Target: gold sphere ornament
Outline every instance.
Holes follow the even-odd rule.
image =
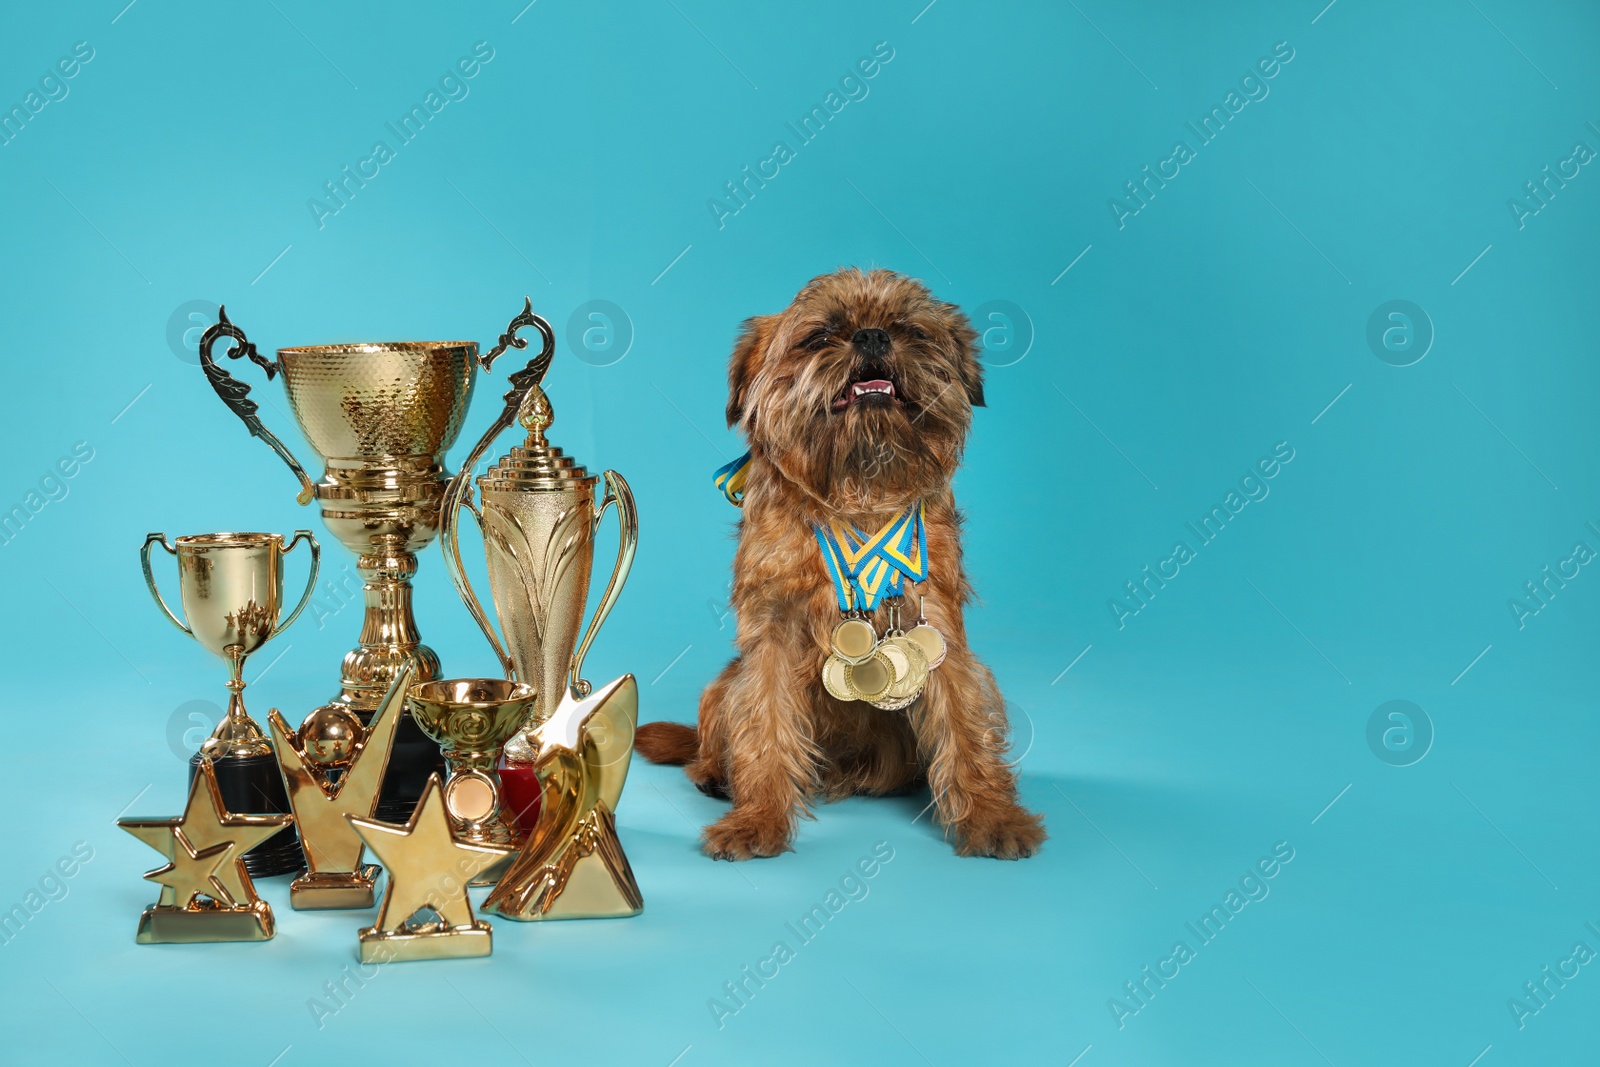
[[[339,767],[348,763],[364,738],[365,729],[357,715],[349,709],[334,704],[314,709],[301,723],[296,734],[299,746],[309,760],[323,767]]]

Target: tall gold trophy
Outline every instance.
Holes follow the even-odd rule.
[[[617,601],[638,545],[638,515],[628,483],[614,470],[593,476],[545,439],[555,413],[540,385],[553,357],[555,341],[550,325],[527,304],[485,359],[486,365],[509,346],[526,347],[516,330],[533,325],[544,338],[544,349],[521,371],[513,375],[502,414],[477,443],[447,490],[443,511],[441,541],[447,569],[458,592],[498,656],[508,678],[534,685],[538,695],[528,726],[549,717],[567,689],[586,697],[591,687],[582,677],[583,659],[598,630]],[[459,548],[458,523],[463,508],[475,517],[484,538],[491,595],[506,638],[503,644],[465,574]],[[606,509],[615,504],[621,527],[616,563],[582,641],[578,641],[592,573],[595,534]],[[527,438],[476,480],[482,501],[473,504],[472,473],[497,436],[515,421],[528,431]],[[507,758],[518,758],[519,739],[512,739]],[[606,490],[597,504],[596,487],[603,478]]]
[[[151,595],[169,622],[229,664],[227,713],[190,763],[191,784],[209,759],[215,766],[214,787],[230,812],[274,815],[290,811],[270,742],[244,707],[243,665],[247,657],[295,621],[311,597],[319,569],[320,547],[310,531],[300,530],[286,546],[281,535],[262,533],[218,533],[178,537],[174,548],[163,533],[149,533],[141,551],[142,568]],[[266,840],[254,839],[243,860],[251,875],[264,876],[285,873],[300,866],[300,848],[294,829],[286,826]],[[283,618],[283,556],[302,540],[308,542],[312,556],[307,585],[296,606]],[[152,567],[151,552],[158,545],[176,558],[181,619],[161,596]]]
[[[506,761],[537,766],[545,795],[538,828],[523,844],[516,904],[500,912],[517,919],[623,916],[637,913],[643,905],[610,815],[626,776],[637,715],[637,689],[627,677],[628,699],[609,699],[618,683],[605,687],[608,699],[585,709],[581,718],[558,713],[591,696],[591,685],[581,676],[584,655],[621,592],[637,548],[639,519],[628,483],[615,470],[593,476],[545,439],[555,414],[540,385],[554,355],[554,331],[526,302],[485,362],[511,347],[526,347],[516,331],[525,326],[536,327],[545,342],[539,355],[512,377],[503,412],[475,446],[446,492],[440,542],[453,583],[500,659],[507,678],[533,685],[537,695],[529,718],[505,746]],[[457,526],[462,510],[471,511],[483,535],[492,598],[505,636],[503,644],[463,571]],[[593,617],[579,641],[593,565],[594,538],[605,510],[615,504],[621,526],[617,558]],[[473,504],[472,473],[493,442],[515,420],[528,436],[477,480],[480,502]],[[554,752],[588,752],[588,762],[574,755],[564,773],[557,773]],[[553,816],[570,810],[579,813],[569,820]],[[602,478],[606,489],[597,502],[596,490]]]
[[[357,568],[365,583],[365,613],[358,646],[344,656],[340,693],[329,706],[348,708],[367,724],[400,673],[409,666],[415,683],[439,677],[439,657],[420,640],[412,608],[412,581],[418,553],[439,533],[440,507],[448,479],[443,457],[457,437],[471,397],[477,360],[477,343],[460,341],[341,344],[279,349],[277,361],[267,360],[219,308],[219,321],[202,335],[199,358],[206,377],[225,404],[286,462],[301,484],[300,503],[318,499],[326,525],[357,557]],[[232,377],[213,356],[213,347],[224,337],[235,342],[224,354],[231,359],[245,357],[262,369],[269,380],[281,373],[291,409],[305,438],[323,461],[326,474],[315,486],[285,445],[261,422],[247,385]],[[443,766],[437,748],[406,715],[400,724],[376,811],[379,819],[404,820],[413,811],[429,775]]]

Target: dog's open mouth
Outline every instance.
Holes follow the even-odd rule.
[[[837,412],[856,404],[875,405],[897,405],[901,403],[893,380],[877,378],[852,382],[833,400],[832,409]]]

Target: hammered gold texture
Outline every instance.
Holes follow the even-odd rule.
[[[460,430],[473,391],[476,344],[472,342],[395,342],[294,347],[277,350],[285,385],[294,414],[306,438],[324,460],[387,456],[442,455],[453,443]]]

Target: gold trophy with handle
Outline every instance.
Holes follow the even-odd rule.
[[[625,479],[614,470],[593,476],[545,439],[545,432],[555,419],[553,410],[540,385],[554,355],[555,337],[549,324],[526,304],[484,360],[485,367],[508,347],[526,347],[516,331],[528,325],[537,329],[545,341],[540,354],[511,378],[502,413],[474,447],[445,493],[440,543],[453,584],[499,658],[507,678],[533,685],[538,695],[527,726],[547,719],[568,690],[583,698],[592,688],[582,677],[582,662],[595,636],[620,595],[638,545],[638,518],[633,496]],[[491,595],[506,639],[502,642],[466,576],[459,549],[459,519],[463,509],[475,518],[484,539]],[[578,641],[592,573],[595,535],[605,511],[615,504],[621,528],[616,562],[582,641]],[[497,436],[515,421],[528,431],[527,438],[476,480],[481,502],[473,503],[472,473]],[[509,759],[532,757],[524,738],[514,738],[508,748]],[[595,493],[602,479],[606,488],[598,502]]]
[[[300,504],[318,500],[327,528],[358,557],[356,567],[364,580],[365,612],[358,646],[344,656],[340,693],[329,706],[352,710],[366,726],[401,672],[410,667],[415,683],[439,677],[439,657],[420,640],[412,607],[411,579],[417,569],[417,555],[439,532],[440,505],[449,476],[443,457],[458,435],[471,397],[478,360],[475,341],[333,344],[279,349],[277,361],[266,359],[222,310],[202,337],[199,352],[202,371],[223,402],[286,463],[301,483]],[[246,358],[264,371],[269,381],[281,374],[291,409],[304,437],[323,460],[325,477],[314,485],[293,455],[260,419],[248,385],[233,378],[212,353],[224,337],[234,342],[224,353],[230,359]],[[376,811],[379,818],[402,820],[411,813],[430,774],[443,766],[437,746],[406,716],[400,724]]]
[[[320,546],[310,531],[300,529],[286,545],[283,536],[270,533],[215,533],[177,537],[175,547],[163,533],[149,533],[140,554],[148,590],[168,621],[228,664],[229,704],[224,717],[190,762],[191,785],[207,760],[214,764],[213,786],[230,812],[272,815],[290,812],[289,803],[277,771],[273,747],[244,706],[244,660],[293,623],[309,602],[319,572]],[[252,876],[284,874],[301,866],[301,849],[294,829],[287,826],[244,852],[243,862]],[[308,544],[312,559],[305,588],[297,604],[284,615],[283,558],[303,540]],[[166,603],[157,585],[150,555],[157,545],[175,557],[182,618]]]
[[[638,546],[638,516],[629,484],[615,470],[592,475],[545,439],[555,414],[540,385],[554,355],[554,331],[526,302],[488,357],[491,361],[508,347],[526,347],[517,330],[531,326],[543,336],[543,350],[512,378],[501,415],[479,441],[446,491],[440,543],[452,581],[512,680],[532,685],[537,697],[527,718],[505,746],[506,774],[537,775],[543,793],[537,825],[520,827],[512,884],[503,883],[495,911],[519,920],[628,916],[644,906],[611,816],[626,777],[637,718],[637,686],[629,675],[594,692],[581,673],[585,654],[619,596]],[[505,636],[503,643],[464,573],[457,527],[464,510],[476,519],[484,541],[492,599]],[[616,560],[589,625],[578,640],[592,575],[595,535],[605,511],[615,504],[621,526]],[[478,503],[473,500],[473,471],[496,437],[515,421],[527,431],[527,438],[477,479]]]

